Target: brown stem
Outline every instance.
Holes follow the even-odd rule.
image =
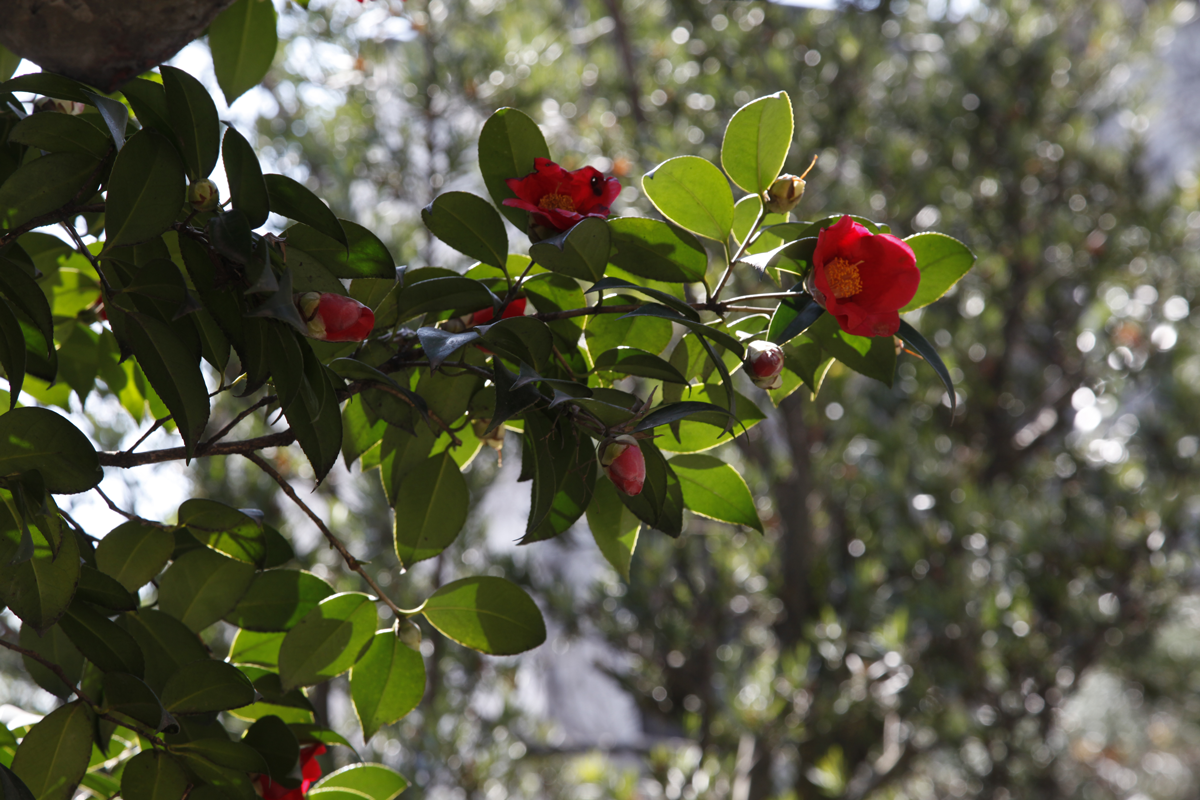
[[[200,444],[192,455],[193,458],[248,453],[270,447],[286,446],[294,442],[296,438],[294,432],[289,430],[256,438],[225,443]],[[177,447],[139,453],[109,452],[98,452],[100,466],[126,468],[185,459],[187,455],[185,448]]]
[[[397,606],[383,591],[363,568],[361,562],[352,555],[345,546],[332,532],[315,512],[300,498],[287,480],[276,470],[256,453],[252,451],[240,453],[270,476],[293,502],[298,505],[319,529],[332,547],[338,551],[349,568],[360,575],[381,600],[391,609],[398,619],[405,619],[409,614]]]

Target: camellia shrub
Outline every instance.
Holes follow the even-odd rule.
[[[743,106],[728,123],[719,165],[688,154],[670,159],[642,178],[641,187],[663,218],[612,217],[620,182],[592,168],[567,171],[554,162],[538,126],[518,109],[500,109],[481,128],[477,161],[490,198],[447,191],[422,212],[430,232],[477,263],[465,270],[398,267],[376,234],[337,215],[302,183],[263,172],[245,137],[221,123],[207,90],[179,68],[163,67],[106,95],[74,80],[45,73],[11,79],[0,88],[0,358],[11,391],[0,428],[0,600],[21,620],[19,640],[0,644],[21,654],[30,678],[64,703],[33,726],[0,732],[0,781],[5,797],[68,800],[80,783],[97,796],[138,800],[393,797],[408,784],[382,764],[353,764],[322,778],[314,756],[347,740],[316,721],[306,690],[346,672],[364,738],[411,712],[426,687],[417,618],[453,642],[489,654],[516,654],[542,644],[547,632],[538,606],[516,583],[489,574],[442,585],[414,609],[400,608],[346,549],[341,533],[313,512],[261,451],[298,444],[319,482],[340,459],[376,473],[395,512],[394,553],[403,570],[436,556],[454,541],[469,516],[469,492],[463,475],[486,443],[499,449],[508,430],[521,435],[521,479],[530,485],[531,504],[522,544],[551,539],[585,518],[603,555],[626,576],[641,531],[681,536],[686,512],[762,531],[753,496],[738,472],[711,451],[764,419],[761,407],[801,390],[816,394],[833,361],[889,384],[901,358],[925,360],[955,398],[949,375],[931,345],[899,315],[936,301],[968,271],[974,258],[957,240],[931,231],[897,239],[885,224],[842,213],[798,221],[804,178],[780,174],[793,136],[793,108],[786,93],[763,97]],[[92,491],[107,471],[215,455],[241,455],[263,470],[305,511],[362,582],[362,591],[336,593],[327,581],[295,567],[289,539],[254,511],[193,497],[171,522],[133,516],[113,531],[90,530],[59,510],[55,496]],[[171,449],[100,452],[58,408],[97,386],[138,415],[146,404],[181,443]],[[255,439],[231,439],[236,423],[256,412],[278,414],[286,428]],[[214,430],[209,411],[217,393],[233,394],[244,406],[232,422]],[[30,92],[59,101],[36,113],[15,92]],[[229,181],[228,198],[208,179],[220,159]],[[221,620],[237,628],[228,649],[212,631]],[[759,291],[729,297],[732,275]],[[266,232],[272,212],[290,221],[284,231]],[[381,605],[397,620],[380,631]],[[69,240],[39,229],[59,225]]]

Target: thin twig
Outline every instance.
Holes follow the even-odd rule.
[[[275,469],[255,452],[247,452],[241,454],[270,476],[293,502],[297,504],[319,529],[332,547],[338,551],[349,568],[360,575],[381,600],[394,612],[398,619],[403,619],[410,615],[392,601],[364,569],[361,562],[351,554],[345,546],[332,532],[315,512],[300,498],[287,480]]]
[[[238,424],[255,411],[264,406],[269,404],[277,399],[275,395],[268,395],[261,399],[251,406],[241,412],[229,423],[203,443],[202,447],[212,445],[217,442],[225,436]]]
[[[60,679],[69,690],[90,706],[96,707],[96,703],[68,679],[62,667],[36,652],[12,643],[0,638],[0,645],[6,648],[36,661],[48,669]]]
[[[225,443],[202,444],[191,454],[193,458],[225,455],[242,454],[270,447],[291,445],[296,439],[295,433],[289,430],[256,438]],[[185,447],[177,447],[139,453],[105,452],[98,453],[101,466],[125,468],[185,459],[187,455]]]
[[[109,498],[105,492],[96,485],[92,490],[100,495],[111,510],[131,520],[137,519],[136,515],[126,511],[117,506],[114,501]],[[126,455],[124,454],[115,454],[118,455]]]
[[[55,210],[31,219],[0,237],[0,243],[5,243],[17,238],[27,232],[47,225],[61,223],[65,220],[83,213],[103,212],[105,208],[104,203],[75,206],[69,206]]]
[[[172,415],[167,415],[166,417],[155,420],[152,426],[131,446],[127,450],[122,452],[131,453],[151,435],[155,431],[172,418]]]
[[[709,301],[717,301],[731,274],[734,266],[741,257],[764,219],[766,214],[766,206],[760,203],[760,208],[755,222],[746,234],[734,256],[730,259],[726,268],[714,291],[709,297]]]

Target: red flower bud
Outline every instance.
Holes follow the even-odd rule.
[[[501,315],[501,319],[523,316],[526,310],[527,300],[524,298],[518,297],[508,304],[503,310]],[[491,308],[486,308],[477,311],[472,314],[469,326],[471,327],[488,323],[494,319],[494,310]]]
[[[326,752],[326,748],[322,743],[306,747],[301,750],[299,758],[302,778],[300,787],[290,790],[272,780],[268,775],[262,774],[257,776],[256,781],[263,800],[303,800],[309,789],[321,776],[322,772],[320,764],[316,761],[316,757]]]
[[[296,303],[308,329],[308,335],[319,340],[334,342],[352,342],[365,340],[374,329],[374,315],[371,309],[352,298],[332,293],[307,292],[297,296]]]
[[[629,435],[622,435],[602,443],[599,453],[600,464],[606,475],[620,491],[630,496],[637,496],[642,490],[646,476],[646,469],[644,456],[635,438]]]
[[[914,297],[920,281],[920,273],[915,264],[915,254],[905,242],[890,234],[871,234],[868,229],[844,215],[837,223],[819,233],[813,257],[813,269],[805,281],[806,287],[814,297],[837,321],[842,330],[853,335],[873,337],[894,335],[900,326],[899,311]]]
[[[520,178],[506,179],[508,186],[517,196],[504,201],[504,205],[524,210],[530,213],[531,227],[540,227],[562,232],[568,230],[586,217],[607,218],[611,204],[620,193],[620,184],[616,178],[607,178],[592,166],[569,172],[548,158],[535,158],[535,172]]]
[[[778,388],[783,383],[781,374],[784,364],[784,354],[782,348],[771,342],[757,340],[750,343],[747,348],[748,352],[746,363],[747,368],[754,383],[761,388],[769,390]]]

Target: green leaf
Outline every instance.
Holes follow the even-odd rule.
[[[393,505],[397,502],[400,490],[406,478],[414,468],[425,462],[433,447],[435,436],[425,424],[417,427],[415,433],[410,433],[391,424],[383,435],[380,445],[381,482],[389,505]]]
[[[700,314],[684,300],[668,292],[635,284],[618,277],[606,277],[594,284],[586,290],[585,295],[611,289],[623,289],[640,293],[658,300],[676,313],[696,323],[700,322]]]
[[[677,456],[668,462],[680,480],[685,504],[694,513],[717,520],[746,526],[762,532],[762,527],[752,495],[743,478],[733,466],[713,456],[694,454]]]
[[[96,558],[98,569],[114,578],[130,591],[135,592],[158,574],[166,565],[172,553],[174,543],[171,535],[159,528],[134,520],[122,524],[106,535],[96,547]]]
[[[193,787],[188,796],[190,800],[258,800],[257,786],[249,777],[246,770],[225,768],[206,756],[214,754],[222,760],[230,760],[226,745],[236,748],[238,752],[247,751],[252,755],[250,759],[262,772],[267,770],[266,762],[250,747],[238,743],[210,738],[175,746],[171,750],[180,756],[187,770],[204,785]]]
[[[596,481],[593,496],[586,513],[589,528],[598,547],[605,558],[625,580],[629,580],[631,562],[638,539],[641,522],[620,500],[617,489],[606,476],[601,475]]]
[[[22,57],[17,55],[11,51],[4,47],[0,46],[0,81],[7,81],[17,69],[22,61]],[[2,791],[0,796],[4,796]]]
[[[198,80],[180,69],[164,65],[160,69],[162,76],[170,122],[177,137],[190,180],[194,182],[205,178],[212,172],[218,158],[220,143],[220,124],[216,108],[208,92]]]
[[[24,381],[27,360],[27,344],[18,318],[6,300],[0,300],[0,362],[9,385],[10,410],[15,409]]]
[[[8,800],[37,800],[29,789],[8,767],[0,763],[0,796]],[[12,744],[15,748],[15,739]]]
[[[421,212],[423,222],[434,235],[455,249],[481,262],[504,269],[507,261],[508,241],[503,221],[493,206],[478,196],[465,192],[448,192],[440,195]]]
[[[506,183],[506,179],[519,179],[535,171],[535,158],[549,158],[549,149],[537,124],[521,111],[511,108],[502,108],[493,113],[484,125],[479,137],[478,154],[479,167],[491,198],[503,215],[522,232],[528,228],[528,215],[526,211],[502,205],[504,200],[517,197]]]
[[[536,647],[545,641],[546,631],[541,612],[527,593],[514,583],[498,577],[476,576],[455,581],[439,588],[421,607],[421,612],[433,627],[449,638],[469,648],[492,655],[513,655]]]
[[[408,786],[408,782],[398,773],[382,764],[372,763],[359,763],[344,767],[325,777],[311,788],[307,796],[316,800],[393,800]]]
[[[246,744],[225,739],[208,737],[173,746],[173,750],[187,757],[190,764],[194,766],[198,757],[218,766],[239,773],[255,773],[266,774],[269,770],[268,764],[258,751]],[[208,779],[207,775],[199,773],[202,778]]]
[[[219,620],[233,609],[247,590],[255,574],[254,566],[224,556],[208,548],[199,548],[180,555],[163,575],[159,583],[159,606],[161,610],[180,620],[192,630],[198,632]]]
[[[377,616],[373,598],[365,594],[348,592],[334,595],[325,599],[285,635],[279,656],[279,670],[282,683],[285,689],[316,684],[345,672],[357,662],[372,640],[376,628]]]
[[[0,88],[7,92],[30,92],[60,99],[90,104],[89,87],[80,82],[64,76],[46,72],[40,72],[19,76],[4,83]]]
[[[40,635],[32,625],[22,625],[19,635],[19,645],[38,654],[60,667],[67,678],[67,682],[39,662],[27,656],[22,656],[22,662],[29,675],[40,687],[64,700],[70,696],[82,676],[84,661],[83,656],[58,625],[53,625]]]
[[[257,520],[238,510],[216,501],[194,498],[186,501],[180,506],[178,513],[178,524],[186,527],[198,541],[216,551],[235,559],[262,567],[266,553],[266,542],[261,525]]]
[[[297,570],[273,570],[258,574],[238,604],[226,617],[227,621],[241,628],[257,631],[270,632],[286,631],[291,629],[323,600],[334,593],[333,588],[322,579],[308,572]]]
[[[125,97],[142,127],[152,129],[172,140],[176,137],[169,121],[170,115],[163,86],[159,83],[135,77],[121,86],[121,92]]]
[[[639,440],[646,466],[646,477],[641,494],[630,496],[618,491],[618,499],[644,523],[673,537],[678,537],[682,531],[682,518],[683,502],[679,480],[657,446],[649,440]]]
[[[364,740],[369,740],[381,727],[398,721],[418,706],[426,691],[426,673],[422,655],[402,642],[393,630],[377,631],[365,655],[352,669],[350,675],[351,696],[363,731]]]
[[[679,453],[704,451],[726,442],[762,421],[766,417],[753,401],[741,394],[737,393],[736,412],[737,426],[725,432],[713,429],[728,424],[728,397],[726,387],[716,384],[707,384],[691,389],[691,397],[696,401],[710,403],[713,407],[710,414],[692,414],[680,424],[678,434],[670,430],[661,431],[656,443],[663,451]],[[656,411],[645,419],[655,422],[652,418]]]
[[[772,95],[760,98],[744,106],[735,113],[727,127],[721,150],[722,165],[732,181],[746,192],[760,194],[770,187],[779,174],[788,153],[794,128],[793,110],[788,95],[782,91]]]
[[[144,655],[134,638],[122,628],[86,603],[76,599],[59,622],[63,630],[84,656],[103,672],[125,672],[140,678],[144,675],[145,667]]]
[[[94,717],[90,708],[81,702],[77,701],[56,709],[32,727],[17,749],[11,765],[12,772],[27,786],[37,800],[70,800],[76,787],[86,772],[92,751]]]
[[[268,764],[271,778],[277,782],[284,780],[296,765],[299,757],[300,749],[296,736],[280,717],[271,715],[258,719],[243,736],[242,743],[254,748]]]
[[[824,314],[824,308],[819,304],[806,292],[800,292],[793,298],[782,299],[772,315],[766,337],[768,341],[783,345],[804,332]]]
[[[33,218],[48,213],[88,194],[97,183],[100,163],[93,155],[77,152],[56,152],[33,160],[20,167],[0,185],[0,228],[15,228]]]
[[[126,328],[130,346],[148,381],[170,412],[184,443],[187,454],[191,456],[207,425],[210,411],[208,392],[200,367],[199,360],[175,334],[172,327],[149,315],[131,312],[126,316],[130,323]]]
[[[413,278],[425,270],[415,270],[413,274],[406,274],[403,287],[399,290],[398,303],[398,321],[403,322],[423,313],[444,311],[452,309],[463,313],[490,307],[499,299],[481,282],[459,276],[441,275],[414,282]]]
[[[584,330],[584,347],[592,363],[599,354],[620,346],[635,346],[648,352],[659,354],[669,344],[674,331],[667,320],[648,317],[628,317],[615,314],[598,314],[586,318]],[[605,300],[617,303],[627,302],[633,298],[618,297]]]
[[[348,247],[349,241],[345,231],[336,216],[322,200],[304,185],[289,177],[277,174],[268,174],[264,176],[270,201],[270,210],[276,213],[312,227],[318,231]]]
[[[902,319],[897,334],[902,341],[933,367],[946,389],[950,399],[951,417],[953,418],[956,407],[957,394],[954,388],[952,377],[934,347],[917,331]]]
[[[136,676],[120,672],[108,672],[103,675],[104,702],[110,711],[115,711],[147,725],[154,731],[178,732],[178,723],[167,713],[159,699],[149,686]]]
[[[183,162],[175,148],[164,136],[148,128],[133,135],[117,156],[107,183],[105,219],[106,248],[137,243],[157,236],[169,228],[176,219],[184,203],[186,186]]]
[[[904,240],[912,249],[916,258],[916,264],[921,273],[920,284],[912,300],[902,309],[901,313],[924,307],[940,298],[964,276],[974,264],[975,256],[965,244],[947,235],[934,232],[925,232],[912,235]]]
[[[270,205],[266,185],[257,156],[250,144],[237,130],[230,126],[224,136],[222,146],[222,158],[229,185],[233,208],[242,213],[251,228],[258,228],[266,222],[269,215]],[[256,3],[263,6],[271,4]],[[253,5],[255,0],[248,0]]]
[[[38,528],[31,529],[34,546],[33,558],[14,565],[5,564],[0,571],[0,602],[4,603],[25,623],[42,632],[64,615],[72,601],[79,580],[80,566],[78,540],[73,536],[64,536],[56,555]],[[17,412],[10,412],[0,418],[1,422]]]
[[[156,692],[160,692],[167,681],[181,666],[194,661],[207,660],[210,656],[198,636],[177,619],[164,612],[148,608],[142,608],[135,612],[123,615],[121,619],[125,629],[133,638],[144,655],[145,667],[144,681]]]
[[[533,244],[530,249],[530,255],[540,265],[553,272],[584,280],[597,281],[602,278],[611,252],[611,236],[608,225],[602,218],[586,217],[567,231]]]
[[[610,262],[635,275],[653,280],[672,282],[698,282],[704,280],[708,262],[707,253],[697,239],[688,232],[677,229],[662,221],[647,218],[625,217],[608,221],[614,251],[610,256]]]
[[[85,435],[69,421],[55,412],[43,408],[26,407],[13,410],[0,416],[0,474],[10,474],[35,469],[40,471],[48,491],[61,494],[71,494],[86,491],[97,485],[103,477],[97,454]]]
[[[400,483],[395,505],[395,524],[394,539],[397,555],[403,568],[408,569],[416,563],[438,555],[455,540],[466,520],[469,508],[469,491],[464,477],[449,453],[444,452],[432,457]]]
[[[88,155],[93,159],[93,166],[108,155],[114,143],[96,127],[80,117],[56,113],[41,113],[28,116],[13,127],[9,135],[9,141],[37,147],[48,152],[64,152]]]
[[[110,134],[117,152],[123,148],[129,117],[129,110],[125,105],[117,100],[95,93],[87,92],[88,100],[96,107]]]
[[[244,630],[238,631],[231,646],[229,657],[230,663],[245,664],[254,664],[273,669],[278,668],[279,653],[285,634],[281,633],[261,633]]]
[[[189,714],[221,711],[248,705],[255,701],[256,693],[249,679],[237,668],[224,662],[209,659],[190,663],[183,666],[169,679],[162,692],[162,702],[166,709],[174,714]]]
[[[619,347],[602,353],[596,358],[595,367],[596,371],[606,371],[629,375],[634,375],[671,382],[686,384],[687,380],[679,371],[668,362],[660,357],[632,347]]]
[[[525,416],[525,436],[523,444],[523,459],[529,459],[533,466],[531,504],[525,535],[520,539],[521,544],[552,538],[565,531],[583,515],[591,499],[596,473],[595,449],[591,438],[559,416],[554,418],[542,413],[527,412]]]
[[[342,423],[336,389],[328,371],[319,361],[311,347],[302,346],[304,375],[303,386],[298,399],[285,407],[284,414],[313,470],[319,483],[334,465],[341,450],[342,434]]]
[[[184,769],[171,754],[159,750],[144,750],[128,761],[121,774],[121,796],[126,800],[181,800],[188,786],[188,778]]]
[[[693,156],[681,156],[665,161],[644,177],[642,183],[646,195],[666,219],[698,235],[724,243],[728,239],[734,219],[734,201],[726,178],[716,166],[701,158]]]
[[[81,566],[81,570],[76,597],[110,611],[129,611],[138,608],[138,598],[115,579],[85,563]]]
[[[225,97],[227,105],[231,105],[238,97],[261,82],[272,63],[278,46],[276,27],[276,13],[272,3],[258,0],[237,0],[208,26],[208,39],[218,83]]]
[[[483,337],[483,342],[490,349],[511,360],[523,362],[537,369],[545,369],[551,359],[553,348],[553,337],[546,324],[532,317],[511,317],[490,325]]]
[[[296,248],[316,258],[333,277],[345,279],[377,278],[395,280],[395,261],[384,243],[373,233],[364,227],[348,220],[340,220],[349,242],[349,249],[337,241],[307,225],[295,225],[287,229],[284,233],[289,249]]]
[[[709,325],[687,317],[672,309],[662,305],[654,304],[647,304],[621,317],[630,318],[641,316],[659,317],[670,320],[686,327],[726,349],[731,351],[739,360],[745,357],[745,353],[743,345],[730,335]]]
[[[893,337],[864,337],[852,335],[841,330],[833,316],[825,313],[807,330],[805,335],[819,344],[824,351],[855,371],[891,386],[894,379],[896,356]]]

